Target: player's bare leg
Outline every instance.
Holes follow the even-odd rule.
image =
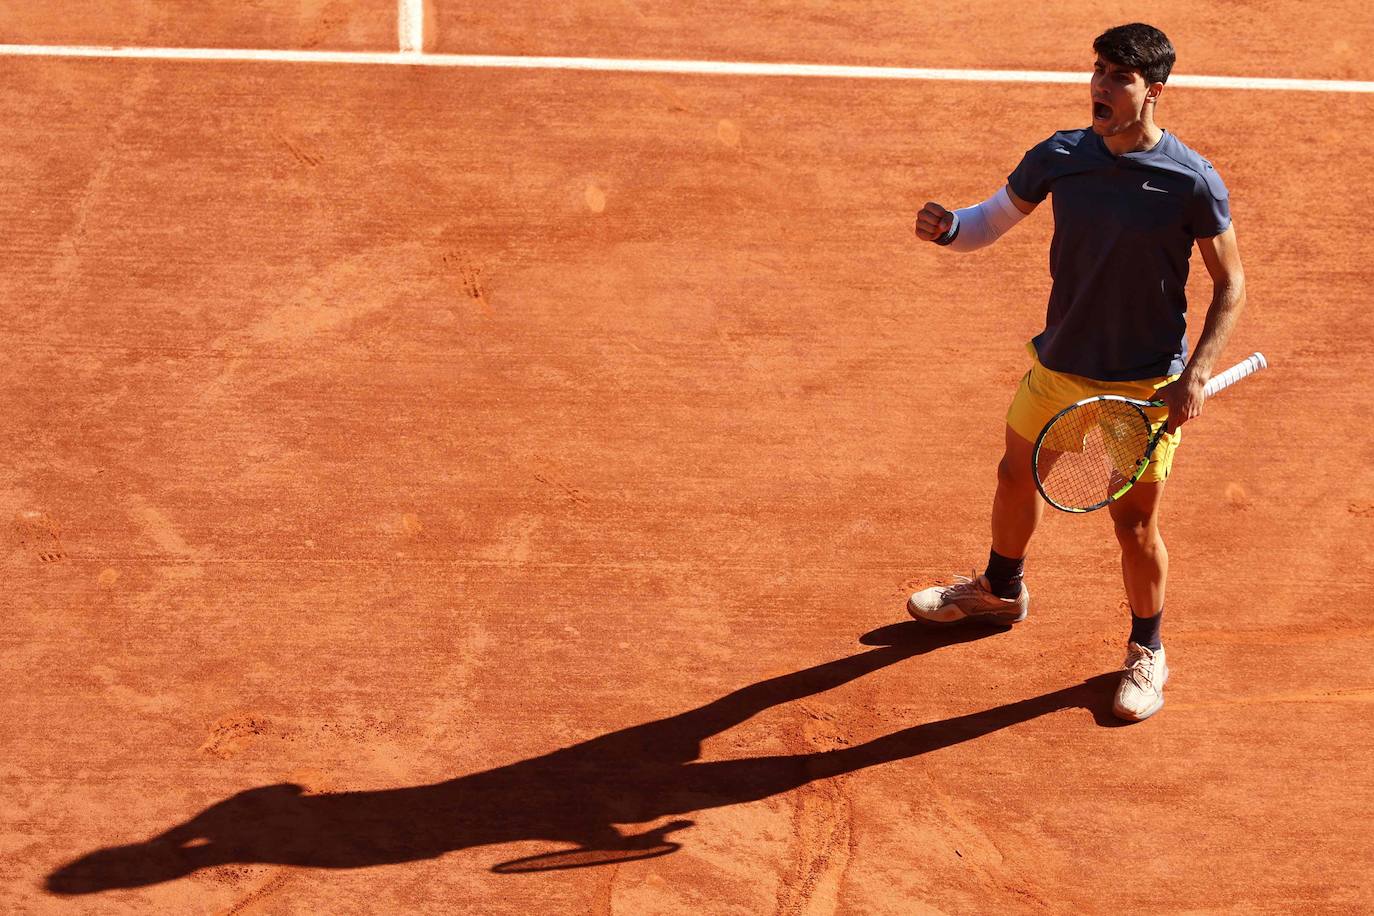
[[[1005,452],[998,466],[998,483],[992,509],[992,549],[1005,557],[1024,558],[1031,538],[1043,515],[1044,504],[1034,484],[1032,465],[1033,445],[1008,426],[1005,429]]]
[[[1168,553],[1158,527],[1159,510],[1164,488],[1163,482],[1151,483],[1142,482],[1137,484],[1119,500],[1109,506],[1117,538],[1122,550],[1123,579],[1132,611],[1132,630],[1128,643],[1124,674],[1114,702],[1114,712],[1123,719],[1138,721],[1151,715],[1163,706],[1163,689],[1168,677],[1165,653],[1159,633],[1168,569]]]
[[[1113,520],[1116,536],[1122,550],[1121,561],[1125,589],[1134,617],[1152,618],[1163,608],[1168,568],[1168,553],[1158,525],[1159,510],[1165,484],[1161,482],[1139,482],[1121,498],[1108,507]]]

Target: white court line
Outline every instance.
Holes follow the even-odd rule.
[[[957,69],[678,60],[435,54],[422,54],[417,51],[379,52],[30,45],[0,45],[0,56],[252,62],[318,63],[473,68],[604,71],[684,74],[898,80],[937,80],[1082,84],[1088,81],[1087,71],[1036,71]],[[1209,76],[1183,74],[1171,77],[1170,86],[1222,89],[1374,93],[1374,81]]]
[[[404,54],[423,54],[424,38],[424,0],[398,0],[398,35],[400,52]]]

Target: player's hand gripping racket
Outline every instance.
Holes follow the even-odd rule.
[[[1144,401],[1113,395],[1102,395],[1080,401],[1055,414],[1036,439],[1032,460],[1035,485],[1049,504],[1066,512],[1082,513],[1101,508],[1122,497],[1142,476],[1165,429],[1165,422],[1154,428],[1144,409],[1166,406],[1164,400]],[[1264,356],[1258,352],[1210,380],[1203,390],[1208,397],[1267,366]]]

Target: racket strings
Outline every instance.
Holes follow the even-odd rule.
[[[1038,475],[1045,494],[1050,500],[1066,508],[1087,509],[1103,504],[1135,478],[1150,443],[1151,429],[1149,420],[1139,408],[1127,402],[1107,400],[1080,405],[1060,415],[1044,433],[1036,460]]]

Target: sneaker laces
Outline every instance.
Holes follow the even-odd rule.
[[[1152,689],[1152,683],[1155,673],[1154,667],[1155,653],[1144,646],[1132,642],[1128,647],[1128,653],[1125,665],[1125,678],[1141,690]]]
[[[971,576],[966,576],[954,574],[955,584],[946,587],[941,594],[942,600],[949,601],[967,594],[975,594],[986,591],[981,584],[976,570],[971,570]]]

